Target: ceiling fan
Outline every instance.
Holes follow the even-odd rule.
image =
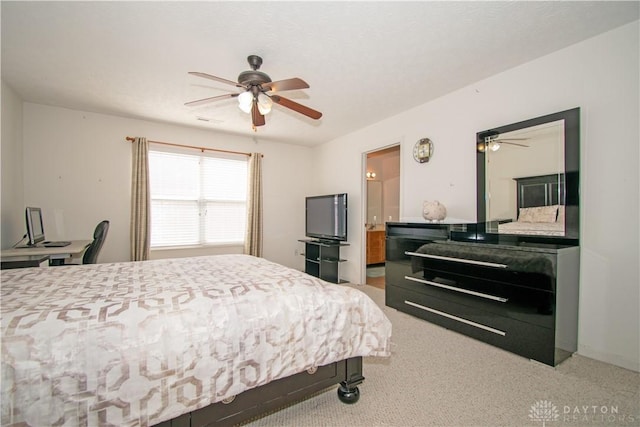
[[[270,77],[259,69],[262,64],[262,58],[256,55],[251,55],[246,58],[252,70],[241,72],[236,82],[201,72],[189,72],[189,74],[234,86],[243,89],[238,93],[226,94],[197,100],[185,103],[186,106],[194,106],[229,98],[238,98],[240,110],[251,114],[254,129],[259,126],[265,125],[265,119],[264,115],[269,113],[273,102],[316,120],[322,118],[322,113],[274,93],[267,93],[309,88],[308,84],[300,78],[292,78],[273,82]]]
[[[501,144],[505,144],[518,146],[527,148],[530,146],[525,144],[514,142],[512,141],[522,141],[530,139],[528,138],[500,138],[498,134],[485,136],[484,140],[484,144],[478,145],[478,150],[483,152],[487,150],[495,151],[500,150]]]

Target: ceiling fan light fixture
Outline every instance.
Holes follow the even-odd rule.
[[[268,114],[271,110],[273,103],[272,99],[268,96],[262,93],[260,93],[257,98],[258,104],[257,102],[259,112],[263,115],[264,115]]]
[[[253,94],[249,91],[248,91],[241,93],[238,97],[238,105],[240,109],[244,112],[248,114],[251,113],[252,106],[253,102]]]
[[[484,140],[484,149],[477,148],[480,152],[484,152],[488,150],[492,151],[494,152],[499,150],[500,148],[500,143],[497,141],[498,135],[492,135],[490,136],[486,136]]]

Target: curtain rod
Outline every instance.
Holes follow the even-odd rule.
[[[251,156],[251,153],[242,152],[226,150],[218,149],[203,147],[187,145],[165,142],[158,141],[148,140],[149,143],[183,148],[187,148],[196,149],[202,151],[202,152],[207,151],[212,151],[249,156]],[[124,139],[133,142],[136,138],[128,136]],[[265,157],[262,153],[260,157]]]

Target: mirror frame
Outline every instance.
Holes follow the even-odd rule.
[[[477,190],[477,224],[486,223],[486,187],[485,174],[486,170],[485,153],[478,150],[478,144],[484,144],[486,136],[505,133],[560,120],[564,120],[564,162],[565,184],[565,236],[543,236],[521,235],[525,237],[563,239],[579,239],[579,181],[580,159],[580,108],[571,109],[519,122],[483,131],[477,133],[474,148],[476,152]]]

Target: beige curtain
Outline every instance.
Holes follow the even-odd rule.
[[[262,237],[262,154],[258,153],[251,153],[248,166],[249,174],[247,208],[247,230],[245,238],[245,245],[244,250],[245,254],[261,257],[263,244]]]
[[[132,261],[140,261],[149,259],[150,237],[150,197],[149,180],[148,141],[144,138],[135,137],[132,146],[132,190],[130,232],[130,237],[131,257]]]

